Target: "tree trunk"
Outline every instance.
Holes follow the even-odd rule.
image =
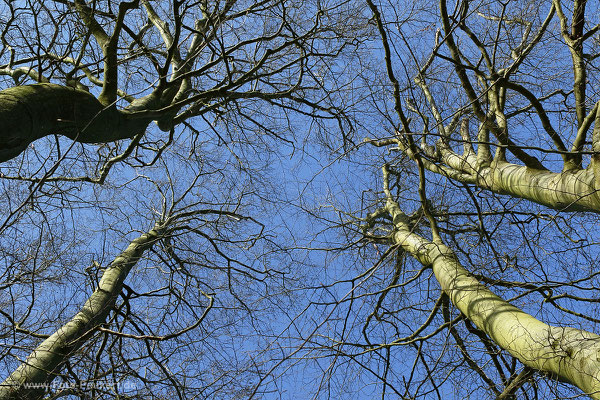
[[[95,328],[104,323],[109,313],[113,308],[118,295],[121,291],[123,283],[133,266],[138,262],[144,251],[150,248],[160,236],[165,227],[156,224],[152,229],[133,240],[130,244],[110,265],[103,274],[98,287],[89,298],[83,307],[73,318],[40,344],[27,358],[0,386],[0,400],[35,399],[41,398],[52,381],[57,376],[63,363],[95,332]]]
[[[523,364],[542,372],[548,373],[563,381],[570,382],[581,389],[595,399],[600,399],[600,336],[583,330],[567,327],[558,327],[547,325],[497,296],[466,271],[452,251],[442,243],[429,241],[411,231],[408,218],[400,209],[397,203],[388,199],[386,209],[392,217],[395,228],[394,242],[411,254],[423,265],[430,265],[443,291],[447,294],[454,305],[472,322],[498,345],[520,360]]]
[[[61,134],[81,143],[104,143],[132,137],[146,129],[151,119],[130,116],[128,111],[132,109],[143,109],[150,104],[150,97],[142,98],[135,104],[122,111],[113,106],[105,107],[91,94],[83,90],[47,83],[13,87],[0,92],[0,163],[15,157],[25,150],[30,143],[42,137],[52,134]]]
[[[600,212],[600,196],[595,185],[595,173],[590,169],[575,170],[556,173],[544,170],[536,170],[523,166],[502,162],[498,162],[489,167],[482,168],[474,175],[478,186],[501,194],[508,194],[514,197],[529,200],[557,210],[566,211],[587,211]]]

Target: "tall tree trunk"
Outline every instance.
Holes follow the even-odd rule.
[[[430,265],[443,291],[447,294],[454,305],[472,322],[498,345],[520,360],[523,364],[540,371],[551,374],[561,380],[574,384],[595,399],[600,399],[600,336],[580,329],[547,325],[496,295],[471,275],[467,271],[459,262],[454,252],[442,243],[430,241],[415,233],[410,227],[408,218],[400,209],[397,203],[388,198],[386,208],[393,220],[395,232],[392,240],[424,265]]]
[[[103,274],[98,287],[89,298],[83,307],[73,318],[40,344],[27,358],[0,386],[0,400],[37,399],[43,397],[47,387],[58,374],[63,363],[95,332],[95,328],[105,322],[109,313],[113,308],[125,279],[134,265],[138,262],[144,251],[150,248],[163,233],[164,227],[156,224],[152,229],[133,240],[130,244],[110,265]]]

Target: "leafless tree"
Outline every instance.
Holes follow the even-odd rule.
[[[600,399],[600,328],[596,310],[598,302],[598,214],[600,210],[598,156],[600,149],[600,116],[598,90],[599,23],[597,2],[456,1],[441,0],[433,11],[430,4],[367,1],[380,36],[381,72],[364,76],[382,77],[383,96],[373,95],[373,107],[379,115],[379,129],[371,127],[365,155],[377,150],[380,183],[364,188],[363,204],[352,212],[359,219],[341,218],[348,233],[363,244],[354,246],[364,270],[352,278],[352,291],[333,300],[347,323],[319,342],[320,348],[335,352],[337,369],[348,362],[378,388],[378,395],[406,398],[551,398],[565,398],[584,394]]]
[[[600,397],[598,293],[598,158],[600,135],[597,59],[600,52],[598,4],[593,2],[468,1],[428,3],[288,1],[244,2],[77,1],[3,2],[0,83],[0,162],[3,218],[0,222],[0,363],[8,373],[0,389],[0,398],[149,398],[250,398],[285,395],[297,385],[316,398],[525,398]],[[309,171],[294,170],[286,159],[297,155],[326,162]],[[357,144],[357,132],[369,137]]]
[[[277,211],[285,196],[281,180],[286,164],[278,159],[302,152],[307,132],[315,131],[322,142],[332,126],[345,147],[352,141],[344,98],[345,84],[333,59],[356,51],[366,27],[350,4],[318,1],[87,1],[3,1],[0,96],[0,157],[2,219],[0,223],[0,369],[3,373],[0,398],[243,398],[262,391],[257,384],[280,358],[276,314],[293,306],[291,251],[279,241],[275,227],[284,225],[285,215]]]

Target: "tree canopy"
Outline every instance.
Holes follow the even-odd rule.
[[[600,121],[598,72],[600,17],[598,2],[553,0],[541,4],[524,1],[393,2],[299,1],[31,1],[3,1],[0,64],[0,255],[0,399],[117,398],[456,398],[530,399],[587,396],[600,399],[600,353],[598,245]]]

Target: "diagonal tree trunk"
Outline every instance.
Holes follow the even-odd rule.
[[[525,365],[539,371],[551,374],[559,379],[573,384],[595,399],[600,399],[600,336],[583,330],[567,327],[551,326],[540,321],[496,295],[471,275],[459,262],[453,251],[439,241],[430,241],[413,232],[410,226],[408,217],[401,210],[398,204],[388,195],[386,210],[392,218],[395,229],[393,241],[425,266],[431,266],[442,290],[447,294],[454,305],[472,322],[499,346],[517,358]]]
[[[0,386],[0,400],[37,399],[43,397],[46,388],[58,374],[62,365],[70,355],[77,351],[94,332],[97,327],[106,321],[107,316],[113,308],[118,295],[127,276],[145,251],[151,247],[161,236],[166,228],[162,225],[156,224],[152,229],[133,240],[130,244],[108,267],[103,274],[98,287],[92,294],[81,309],[73,318],[40,344],[27,358]]]
[[[474,183],[480,188],[490,190],[496,193],[505,194],[532,201],[551,208],[563,211],[585,211],[600,212],[600,194],[596,188],[594,171],[588,168],[557,173],[545,170],[538,170],[506,162],[496,162],[491,166],[481,168],[472,174],[470,179],[464,179],[464,183]]]

